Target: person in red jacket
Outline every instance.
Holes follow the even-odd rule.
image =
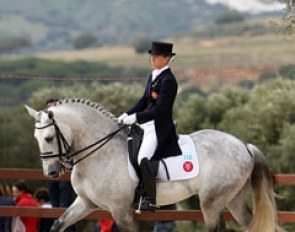
[[[16,202],[16,205],[20,207],[37,207],[38,205],[36,201],[33,197],[31,193],[29,191],[25,182],[23,181],[19,181],[12,186],[12,193]],[[26,228],[26,232],[37,232],[38,230],[38,218],[32,217],[21,217],[21,219]]]
[[[119,230],[114,220],[112,219],[104,219],[98,220],[98,223],[97,223],[95,228],[94,228],[93,232],[119,232]]]

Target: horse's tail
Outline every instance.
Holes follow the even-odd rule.
[[[253,156],[254,161],[254,165],[251,176],[251,183],[253,191],[253,218],[251,223],[248,228],[249,232],[263,232],[261,231],[275,232],[276,228],[277,214],[274,196],[273,178],[272,177],[263,154],[258,148],[251,144],[247,144],[247,148]]]

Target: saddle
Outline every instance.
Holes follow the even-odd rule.
[[[140,168],[138,162],[138,155],[140,147],[142,142],[144,131],[137,125],[133,124],[133,125],[128,126],[128,139],[127,137],[128,145],[129,159],[135,170],[137,175],[139,178],[140,180],[141,175]],[[151,163],[154,171],[155,176],[156,176],[158,169],[159,165],[159,161],[157,160],[151,159]]]
[[[199,166],[198,159],[195,147],[191,137],[188,135],[180,135],[178,142],[180,147],[182,151],[182,155],[169,157],[158,160],[152,158],[150,161],[151,167],[153,174],[156,178],[156,181],[173,181],[186,180],[197,176],[199,172]],[[129,173],[131,178],[135,180],[140,182],[135,190],[134,201],[134,205],[141,205],[140,198],[144,200],[147,195],[144,190],[141,171],[138,162],[138,153],[142,142],[144,131],[140,127],[136,125],[128,126],[128,139],[129,161]]]

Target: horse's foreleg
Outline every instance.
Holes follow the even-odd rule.
[[[69,226],[75,223],[93,211],[96,207],[95,205],[85,199],[81,199],[78,195],[76,199],[73,203],[64,213],[63,215],[56,220],[51,228],[50,232],[62,232]]]

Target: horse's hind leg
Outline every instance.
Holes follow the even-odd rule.
[[[208,232],[226,232],[226,229],[224,219],[222,213],[222,211],[218,211],[218,212],[214,209],[208,209],[204,210],[203,208],[203,213],[205,222],[208,228]]]
[[[252,212],[245,201],[244,190],[242,190],[236,197],[231,200],[227,206],[227,207],[231,212],[234,217],[241,227],[245,227],[249,225],[252,219]]]
[[[133,216],[130,210],[128,210],[130,206],[130,204],[126,204],[126,206],[122,206],[114,208],[111,211],[112,215],[114,219],[115,220],[120,232],[134,232],[134,223]]]
[[[211,232],[226,232],[225,222],[224,221],[223,214],[222,214],[225,207],[223,204],[219,204],[218,201],[211,199],[207,198],[202,200],[200,197],[200,202],[201,208],[203,212],[205,222],[208,228],[208,231]]]
[[[222,213],[223,213],[225,207],[227,207],[230,211],[241,227],[245,227],[249,225],[252,219],[252,212],[249,208],[245,200],[244,193],[244,189],[242,189],[226,206],[222,203],[227,199],[223,199],[223,201],[212,198],[209,198],[202,201],[201,198],[201,207],[203,211],[205,222],[207,224],[209,232],[223,232],[227,231],[228,232],[234,230],[226,230],[226,229]]]

